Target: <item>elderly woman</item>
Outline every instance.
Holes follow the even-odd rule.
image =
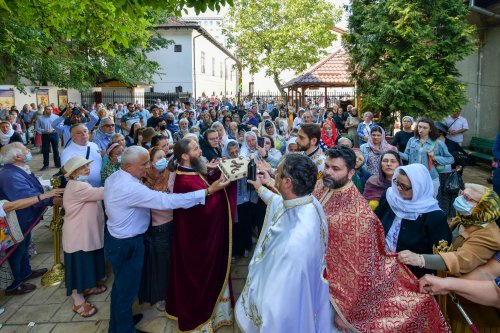
[[[379,204],[380,199],[384,191],[391,187],[392,183],[392,179],[395,171],[401,164],[401,160],[397,151],[389,150],[383,154],[380,160],[379,167],[379,173],[368,178],[365,184],[363,195],[368,201],[370,206],[372,210],[375,210]]]
[[[396,169],[392,179],[392,186],[383,194],[379,205],[375,211],[383,226],[386,236],[386,251],[402,253],[408,251],[425,254],[432,254],[433,246],[437,246],[441,240],[451,241],[452,235],[447,223],[446,214],[440,209],[437,200],[432,197],[432,181],[428,172],[425,167],[419,164],[406,165]],[[427,268],[420,264],[409,268],[418,278],[430,272]]]
[[[409,164],[418,163],[423,164],[428,170],[432,178],[434,189],[434,197],[436,197],[440,186],[439,175],[437,168],[439,166],[444,166],[454,164],[454,158],[449,152],[446,146],[442,141],[438,140],[439,134],[433,120],[426,118],[421,118],[417,121],[417,125],[414,133],[414,137],[409,140],[404,153],[400,153],[401,158],[409,162]]]
[[[55,189],[48,192],[40,194],[40,195],[13,201],[1,200],[0,203],[0,251],[7,251],[14,245],[22,242],[24,238],[15,211],[30,207],[36,204],[40,201],[57,196],[63,193],[65,189]],[[0,280],[0,289],[6,289],[14,280],[7,260],[2,264],[2,268],[7,274],[2,276]],[[34,285],[24,282],[22,283],[27,286],[24,288],[31,291],[35,289]]]
[[[380,158],[386,151],[391,150],[397,151],[396,147],[388,144],[385,138],[385,132],[382,127],[376,125],[371,128],[369,137],[367,143],[361,145],[360,149],[363,153],[365,157],[365,161],[367,170],[373,175],[378,175],[379,173]]]
[[[212,124],[211,129],[215,130],[218,134],[219,141],[219,145],[221,149],[221,155],[224,159],[225,158],[229,157],[227,146],[228,142],[233,141],[228,136],[224,127],[222,123],[217,121]]]
[[[178,142],[178,141],[182,140],[185,135],[185,134],[189,133],[189,120],[185,118],[179,120],[178,124],[179,126],[179,131],[174,134],[173,137],[174,143]]]
[[[65,177],[69,179],[65,189],[65,194],[63,198],[63,202],[66,213],[62,231],[62,244],[64,253],[65,275],[65,282],[68,296],[72,296],[74,304],[73,311],[84,318],[92,316],[97,312],[97,308],[84,299],[90,295],[96,295],[104,292],[108,289],[99,283],[105,276],[103,241],[104,241],[104,216],[101,201],[104,197],[104,187],[94,188],[88,182],[91,161],[79,156],[75,156],[67,161],[63,168],[66,172]]]
[[[369,112],[365,112],[363,116],[363,121],[359,123],[357,129],[357,133],[359,141],[360,146],[368,142],[369,136],[370,138],[371,128],[376,125],[378,125],[376,123],[372,121],[374,116],[373,117],[373,113]]]
[[[336,145],[337,135],[337,130],[334,122],[330,121],[331,120],[326,119],[323,124],[322,126],[321,133],[320,146],[322,149],[324,151],[330,148],[332,148]]]
[[[157,304],[157,310],[164,311],[165,305],[166,287],[168,283],[172,240],[173,214],[173,210],[163,210],[151,209],[151,223],[145,235],[145,256],[139,293],[139,303],[144,303]],[[158,147],[153,147],[150,152],[150,157],[151,167],[147,170],[145,175],[141,179],[144,185],[153,190],[162,192],[171,193],[173,189],[173,182],[169,182],[171,174],[167,167],[168,164],[164,150]]]
[[[105,167],[101,171],[101,176],[102,184],[105,184],[105,180],[112,174],[120,169],[121,165],[121,156],[124,150],[124,147],[118,143],[111,143],[106,151],[106,155],[108,158],[108,162]]]
[[[452,247],[454,251],[450,252],[435,254],[427,254],[416,249],[402,252],[399,255],[400,260],[409,265],[424,267],[430,269],[447,271],[455,275],[469,273],[477,267],[486,263],[496,252],[500,250],[500,230],[495,222],[500,216],[500,199],[498,195],[490,189],[478,184],[465,184],[465,188],[455,200],[454,204],[457,214],[455,218],[459,223],[459,235],[453,242]]]
[[[6,120],[0,122],[0,148],[10,143],[17,142],[23,143],[23,141],[21,135],[15,131],[12,127],[11,123],[10,123]]]
[[[402,119],[402,130],[401,130],[395,134],[393,139],[391,143],[393,146],[397,147],[399,152],[404,152],[406,148],[408,142],[414,135],[414,131],[412,130],[412,126],[414,122],[414,119],[410,116],[404,116]]]
[[[254,156],[256,160],[260,160],[261,157],[265,157],[266,156],[266,152],[264,148],[258,146],[257,141],[257,133],[256,135],[253,131],[249,131],[245,133],[244,138],[240,152],[240,156],[246,157],[249,158],[251,154],[254,154]]]

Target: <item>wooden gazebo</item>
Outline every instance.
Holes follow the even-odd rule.
[[[349,57],[343,49],[339,49],[334,52],[311,67],[302,74],[286,83],[285,83],[283,87],[288,90],[288,97],[298,108],[298,105],[305,105],[305,94],[307,90],[312,88],[317,89],[325,88],[324,89],[325,100],[327,97],[327,88],[344,88],[355,87],[355,83],[351,82],[349,68],[348,69]]]

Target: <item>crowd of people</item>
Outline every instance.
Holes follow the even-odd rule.
[[[400,131],[390,138],[369,111],[360,118],[356,107],[334,105],[331,109],[313,106],[295,111],[275,102],[262,108],[246,100],[240,108],[229,98],[216,103],[156,103],[148,109],[137,103],[94,104],[86,108],[72,103],[60,111],[54,106],[24,106],[20,113],[12,109],[0,123],[1,156],[0,187],[3,263],[10,276],[1,282],[8,296],[30,293],[37,287],[25,281],[43,275],[47,269],[32,270],[29,263],[31,232],[48,205],[64,207],[65,212],[62,237],[67,295],[73,298],[73,311],[83,317],[92,317],[98,310],[89,300],[111,287],[110,332],[135,332],[140,316],[131,314],[134,301],[151,304],[177,322],[181,331],[211,332],[236,320],[243,332],[429,331],[444,332],[449,329],[432,295],[453,291],[475,302],[500,307],[500,199],[498,195],[500,173],[496,169],[493,188],[460,182],[464,168],[470,163],[461,143],[468,124],[458,111],[442,121],[402,116]],[[64,180],[65,188],[46,192],[30,168],[33,149],[40,145],[43,156],[42,171],[49,168],[51,153],[56,171]],[[220,164],[227,159],[255,160],[259,175],[253,180],[241,174],[233,182],[221,175]],[[239,298],[235,301],[231,286],[230,266],[240,257],[250,257],[247,281]],[[106,286],[105,260],[111,264],[114,276],[113,286]],[[446,241],[453,251],[439,254],[432,250]],[[441,270],[456,276],[443,279],[431,275]],[[500,159],[500,133],[492,153]],[[242,173],[236,161],[233,173]],[[476,282],[483,287],[474,289],[471,279]]]

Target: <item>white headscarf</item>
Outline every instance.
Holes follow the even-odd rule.
[[[253,152],[256,158],[258,158],[258,154],[255,154],[255,152],[258,150],[254,149],[253,150],[249,148],[247,143],[247,139],[249,136],[253,136],[257,142],[257,135],[252,131],[247,131],[244,136],[244,137],[241,149],[240,150],[240,156],[247,157],[247,158],[251,156],[249,155],[252,154]]]
[[[293,136],[287,141],[286,146],[286,154],[289,154],[290,153],[289,149],[289,145],[292,144],[296,144],[296,139],[298,139],[294,136]]]
[[[10,140],[14,133],[14,131],[11,124],[9,122],[9,129],[7,133],[6,134],[1,131],[0,129],[0,142],[2,146],[8,144]]]
[[[433,183],[428,169],[422,164],[416,163],[405,166],[401,166],[396,169],[392,178],[392,186],[387,190],[386,195],[387,200],[392,210],[396,216],[390,229],[386,237],[386,246],[389,251],[395,252],[402,221],[403,219],[415,221],[419,215],[433,211],[440,210],[437,200],[433,197],[434,191]],[[402,198],[394,182],[401,169],[405,172],[411,183],[412,191],[413,195],[411,200],[407,200]]]

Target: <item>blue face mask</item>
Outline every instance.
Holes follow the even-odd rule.
[[[159,160],[154,164],[155,169],[160,172],[166,169],[167,165],[167,159],[165,158],[163,158]]]
[[[78,181],[87,182],[88,182],[88,180],[89,176],[85,175],[79,175],[77,178]]]
[[[107,138],[111,138],[115,133],[103,133]]]
[[[32,153],[30,152],[28,152],[25,157],[25,158],[24,162],[26,163],[31,161],[32,159]]]
[[[122,162],[122,156],[121,155],[117,157],[117,162],[120,163]]]
[[[458,213],[462,215],[471,215],[471,210],[472,212],[473,206],[462,196],[458,196],[454,201],[453,205],[457,212]]]

